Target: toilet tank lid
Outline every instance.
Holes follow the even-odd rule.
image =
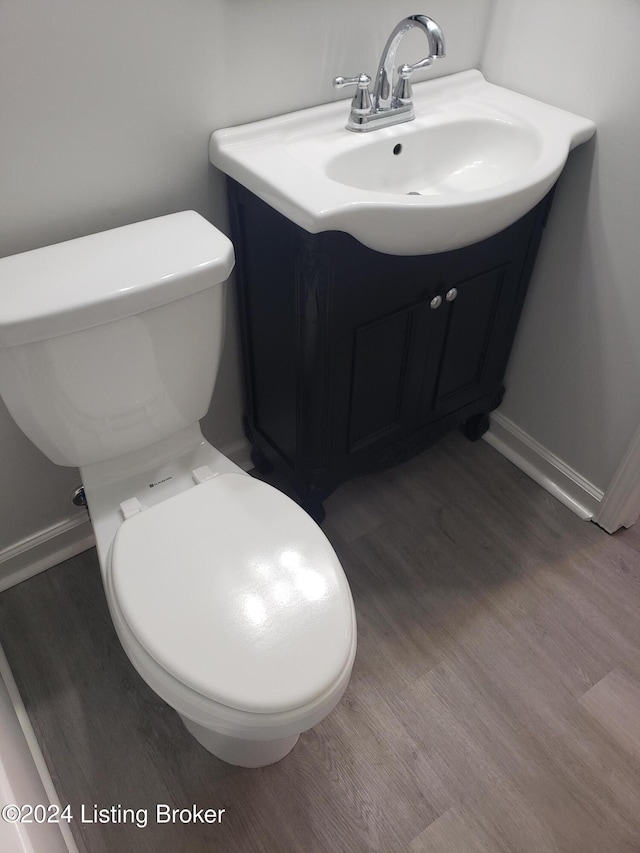
[[[166,304],[223,282],[229,276],[234,264],[233,246],[228,238],[195,211],[184,211],[139,222],[0,259],[0,347],[15,346],[55,337],[99,325]]]

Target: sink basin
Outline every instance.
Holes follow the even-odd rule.
[[[466,118],[430,126],[414,127],[404,136],[399,148],[390,145],[388,139],[377,139],[368,144],[339,154],[327,161],[325,172],[330,179],[354,188],[397,195],[415,194],[437,196],[470,193],[491,188],[506,183],[531,167],[541,152],[542,146],[539,137],[524,127],[498,119]]]
[[[210,162],[311,234],[331,230],[345,231],[373,250],[399,255],[429,254],[467,246],[503,230],[535,206],[556,182],[571,149],[589,139],[596,129],[592,121],[486,82],[480,71],[468,71],[414,85],[415,120],[363,134],[346,131],[349,103],[340,101],[233,128],[215,131],[210,140]]]

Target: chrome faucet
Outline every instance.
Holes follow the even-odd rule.
[[[375,80],[373,95],[369,92],[370,76],[364,73],[352,78],[336,77],[333,82],[334,87],[339,88],[350,85],[356,85],[357,89],[351,105],[351,111],[347,125],[348,130],[364,132],[399,123],[412,120],[415,116],[413,108],[410,78],[413,71],[430,66],[435,58],[445,57],[444,37],[441,28],[434,20],[424,15],[412,15],[400,21],[391,33],[383,50]],[[413,28],[421,30],[426,36],[429,47],[429,55],[417,63],[399,65],[396,85],[393,89],[393,75],[397,50],[404,35]]]

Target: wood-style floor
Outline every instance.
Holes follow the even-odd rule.
[[[482,442],[472,445],[455,433],[409,464],[344,485],[327,503],[326,531],[341,559],[352,587],[358,616],[359,649],[351,684],[341,704],[322,724],[302,735],[296,749],[281,763],[259,770],[235,769],[213,758],[186,733],[174,712],[155,697],[130,666],[115,637],[105,605],[95,553],[90,551],[0,595],[0,634],[62,802],[71,804],[79,849],[95,853],[195,853],[202,851],[289,853],[424,853],[638,853],[640,849],[640,531],[633,529],[609,536],[593,524],[582,522]],[[220,825],[156,824],[155,804],[225,808]],[[89,816],[94,806],[149,809],[149,825],[80,823],[81,806]]]

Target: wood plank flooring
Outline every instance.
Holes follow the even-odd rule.
[[[69,802],[76,817],[71,825],[80,849],[95,853],[263,853],[640,853],[640,529],[610,535],[578,519],[483,442],[472,444],[453,433],[425,454],[400,467],[347,484],[328,500],[324,529],[340,556],[352,588],[358,616],[359,649],[351,683],[340,706],[316,728],[302,735],[296,749],[281,763],[259,770],[235,769],[213,758],[186,733],[174,712],[155,697],[133,670],[114,635],[103,594],[95,553],[90,551],[0,595],[0,635],[62,802]],[[155,823],[155,804],[225,808],[221,823],[211,826]],[[94,806],[149,809],[149,825],[81,823],[81,806],[89,817]]]

